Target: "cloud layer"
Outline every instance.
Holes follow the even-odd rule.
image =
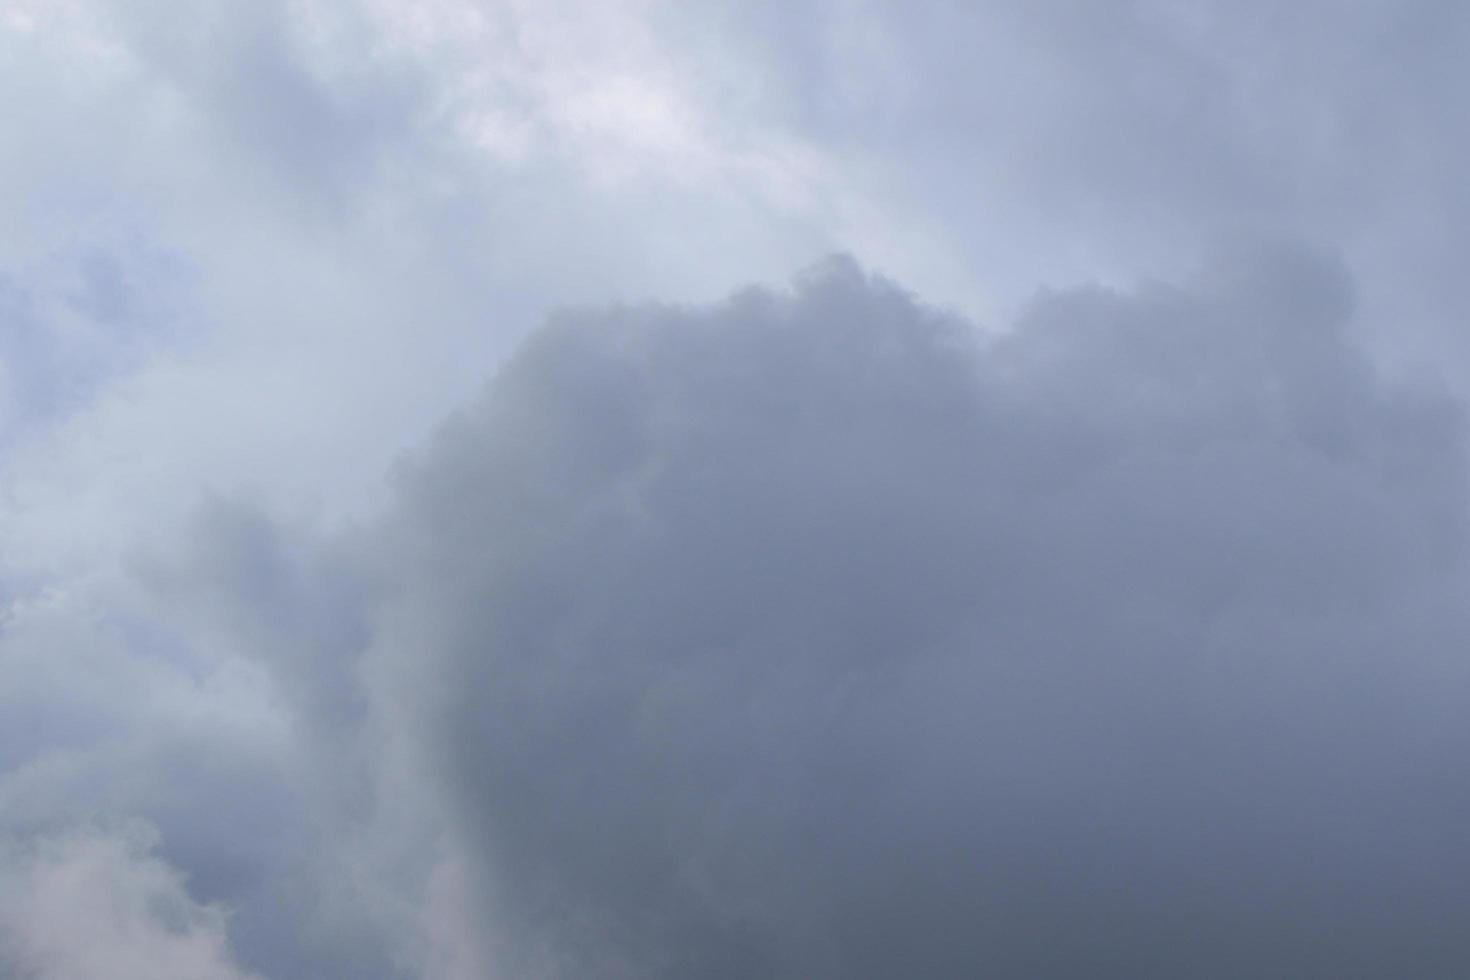
[[[274,980],[603,976],[1451,975],[1465,972],[1461,749],[1465,741],[1465,181],[1470,16],[1449,0],[1230,0],[997,0],[936,4],[479,0],[10,0],[0,5],[0,111],[15,134],[0,162],[0,763],[0,973],[52,977],[158,971]]]
[[[1450,691],[1463,682],[1464,419],[1447,398],[1383,384],[1346,336],[1350,284],[1334,263],[1282,245],[1225,261],[1189,286],[1044,295],[1009,336],[987,339],[841,260],[811,271],[787,294],[753,289],[711,309],[638,308],[558,319],[503,367],[484,401],[455,421],[401,476],[388,562],[399,585],[378,661],[423,701],[418,724],[475,875],[493,955],[512,976],[1218,976],[1392,972],[1408,952],[1429,972],[1467,956],[1455,922],[1467,903],[1454,843],[1466,802],[1456,760],[1466,730]]]

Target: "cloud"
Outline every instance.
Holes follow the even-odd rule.
[[[0,232],[0,430],[0,527],[8,541],[0,575],[67,578],[113,562],[139,541],[185,533],[179,520],[207,490],[256,492],[276,506],[329,513],[336,521],[372,511],[383,467],[477,388],[485,369],[557,304],[654,295],[679,299],[718,295],[739,281],[778,274],[833,244],[808,196],[826,177],[802,147],[752,131],[736,140],[722,130],[714,107],[695,99],[687,62],[670,60],[678,38],[653,32],[637,6],[617,7],[589,25],[578,12],[532,5],[353,3],[204,3],[183,14],[162,3],[77,0],[19,6],[0,26],[4,65],[0,107],[27,136],[0,166],[0,200],[14,217]],[[684,247],[689,214],[702,213],[725,259],[716,265]],[[484,144],[487,119],[527,133],[525,153],[505,153]]]
[[[10,0],[0,12],[0,110],[18,134],[0,167],[0,836],[13,923],[42,879],[139,882],[195,911],[189,947],[272,979],[560,975],[1222,974],[1462,972],[1455,746],[1463,742],[1464,424],[1459,403],[1412,371],[1425,362],[1462,392],[1466,14],[1450,2],[1125,2],[1104,15],[1076,0],[894,8],[855,2],[570,5],[549,0],[286,0],[175,6],[151,0]],[[753,288],[835,249],[906,286],[837,260],[782,289]],[[156,842],[84,830],[132,817],[157,828]]]
[[[1469,901],[1455,843],[1467,804],[1456,773],[1465,724],[1449,692],[1464,682],[1464,418],[1445,396],[1383,382],[1350,339],[1351,281],[1331,258],[1269,242],[1179,285],[1044,294],[1012,333],[986,336],[840,259],[805,274],[788,293],[753,288],[711,308],[637,307],[558,318],[502,367],[486,396],[402,468],[381,549],[397,597],[380,611],[372,663],[379,689],[412,692],[415,728],[469,868],[489,960],[510,976],[1190,976],[1387,974],[1410,960],[1430,973],[1466,960],[1457,920]]]
[[[229,907],[228,932],[239,963],[274,980],[327,976],[394,977],[404,975],[394,957],[410,958],[418,931],[415,882],[429,874],[434,829],[422,821],[399,833],[372,797],[385,767],[362,715],[350,657],[362,643],[354,637],[353,577],[312,529],[276,522],[244,500],[210,497],[197,508],[184,543],[167,538],[132,559],[126,573],[9,596],[0,623],[0,836],[23,842],[87,834],[83,828],[137,817],[157,831],[147,850],[162,864],[178,870],[190,900]]]
[[[233,960],[226,937],[226,920],[222,910],[192,901],[179,873],[150,854],[146,832],[134,830],[112,835],[98,832],[42,841],[25,848],[11,843],[0,854],[0,966],[8,975],[29,980],[81,980],[103,976],[126,980],[258,980],[258,976],[240,968]]]

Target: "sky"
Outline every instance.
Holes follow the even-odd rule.
[[[1470,7],[1447,0],[919,0],[696,0],[0,0],[0,682],[0,977],[22,980],[530,980],[1458,976],[1470,971],[1470,775],[1470,442],[1470,283]]]

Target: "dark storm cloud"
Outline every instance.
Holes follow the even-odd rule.
[[[1040,296],[1014,333],[986,338],[840,259],[804,275],[789,294],[751,289],[712,309],[633,308],[556,320],[502,368],[487,396],[399,473],[400,502],[384,541],[399,597],[380,614],[378,666],[415,691],[426,748],[472,869],[486,952],[507,976],[708,977],[1446,975],[1470,963],[1461,925],[1470,903],[1460,830],[1470,806],[1460,760],[1467,730],[1454,693],[1463,683],[1464,419],[1443,396],[1384,384],[1351,342],[1352,283],[1334,262],[1293,246],[1270,245],[1226,257],[1188,286],[1069,290]]]

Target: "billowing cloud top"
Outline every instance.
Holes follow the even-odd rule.
[[[1454,3],[1077,3],[874,4],[307,0],[171,5],[142,0],[13,0],[0,10],[0,110],[19,134],[0,166],[0,802],[0,977],[189,980],[683,978],[1455,976],[1470,971],[1464,746],[1470,744],[1465,307],[1468,16]]]

